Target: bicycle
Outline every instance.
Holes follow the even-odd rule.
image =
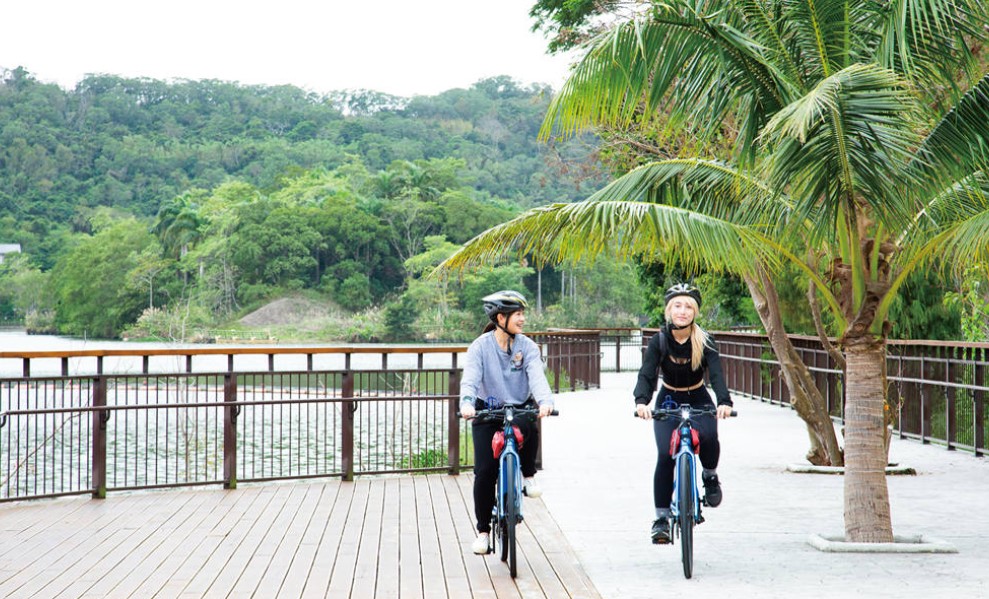
[[[671,521],[671,543],[680,537],[681,554],[685,578],[691,579],[693,566],[693,527],[703,522],[702,505],[707,505],[706,500],[700,493],[697,478],[696,453],[700,450],[692,422],[693,418],[704,415],[716,415],[717,411],[716,406],[694,407],[689,404],[681,404],[674,407],[658,407],[652,411],[652,419],[663,420],[670,418],[678,418],[678,423],[671,436],[670,450],[674,461],[674,476],[673,495],[670,507]],[[738,416],[733,409],[731,416]]]
[[[480,421],[499,422],[503,424],[501,432],[504,443],[500,453],[493,447],[499,462],[499,472],[496,489],[496,503],[492,511],[492,522],[488,553],[495,553],[499,541],[501,548],[501,561],[508,563],[511,578],[517,577],[516,526],[523,521],[522,506],[522,476],[518,449],[521,443],[521,433],[516,433],[517,428],[513,424],[515,417],[529,415],[536,416],[539,412],[539,408],[526,408],[508,405],[500,408],[483,409],[476,412],[474,418]],[[558,415],[558,411],[552,410],[551,415]],[[501,538],[496,542],[496,536]]]

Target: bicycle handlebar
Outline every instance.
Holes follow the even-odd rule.
[[[482,418],[503,418],[507,407],[511,407],[514,413],[520,415],[535,415],[539,413],[539,408],[525,408],[517,406],[507,406],[505,407],[479,410],[475,411],[473,419]],[[549,416],[559,416],[559,411],[555,409],[550,412]],[[459,410],[456,414],[458,418],[463,416]]]
[[[663,420],[669,418],[680,418],[685,408],[690,416],[713,415],[717,415],[717,406],[711,406],[695,407],[689,404],[681,404],[674,408],[654,408],[651,412],[652,419],[659,420]],[[737,412],[733,409],[730,414],[731,417],[737,417]],[[638,413],[634,411],[633,416],[639,418]]]

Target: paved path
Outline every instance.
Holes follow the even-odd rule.
[[[792,410],[741,397],[734,401],[741,417],[721,423],[722,458],[719,470],[726,498],[720,508],[705,510],[706,522],[695,531],[695,566],[692,580],[683,578],[678,547],[652,546],[647,537],[653,514],[651,487],[655,450],[650,424],[633,418],[631,395],[635,374],[602,374],[602,389],[557,395],[561,417],[545,422],[543,452],[546,469],[539,475],[544,491],[543,500],[571,543],[591,579],[604,599],[642,599],[660,596],[785,598],[872,597],[989,597],[989,464],[985,459],[911,441],[893,441],[891,461],[915,468],[918,476],[888,476],[894,534],[906,536],[920,534],[944,540],[959,550],[957,554],[890,554],[824,553],[806,542],[812,534],[839,535],[843,532],[843,481],[841,476],[789,473],[786,465],[801,462],[808,445],[804,426]]]

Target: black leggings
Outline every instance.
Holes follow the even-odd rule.
[[[677,425],[677,419],[669,418],[664,420],[654,420],[654,431],[658,454],[654,477],[654,503],[657,508],[669,509],[672,500],[674,463],[669,451],[671,436]],[[692,425],[698,433],[700,441],[699,457],[703,468],[712,470],[717,468],[720,455],[720,447],[717,428],[717,418],[713,414],[692,418]],[[668,396],[678,404],[688,403],[696,407],[710,406],[712,402],[708,391],[703,387],[687,392],[675,392],[661,386],[656,402],[661,403]]]
[[[475,514],[478,532],[490,532],[491,528],[490,524],[492,511],[496,503],[496,486],[500,464],[494,457],[491,444],[494,434],[503,428],[501,422],[474,423],[472,429],[474,449],[474,472],[475,476],[473,490]],[[536,474],[536,460],[539,444],[539,433],[537,424],[529,418],[518,418],[514,421],[523,434],[524,443],[519,451],[521,469],[523,477],[530,477]]]

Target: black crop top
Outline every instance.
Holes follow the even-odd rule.
[[[682,388],[690,387],[702,381],[706,371],[718,405],[733,405],[723,375],[716,344],[712,338],[704,350],[701,368],[693,371],[690,364],[692,344],[690,339],[681,344],[674,339],[668,324],[650,339],[643,357],[643,364],[639,371],[637,383],[633,393],[636,403],[649,404],[656,389],[658,377],[661,371],[663,380],[669,387]],[[660,335],[665,336],[666,355],[660,364]]]

